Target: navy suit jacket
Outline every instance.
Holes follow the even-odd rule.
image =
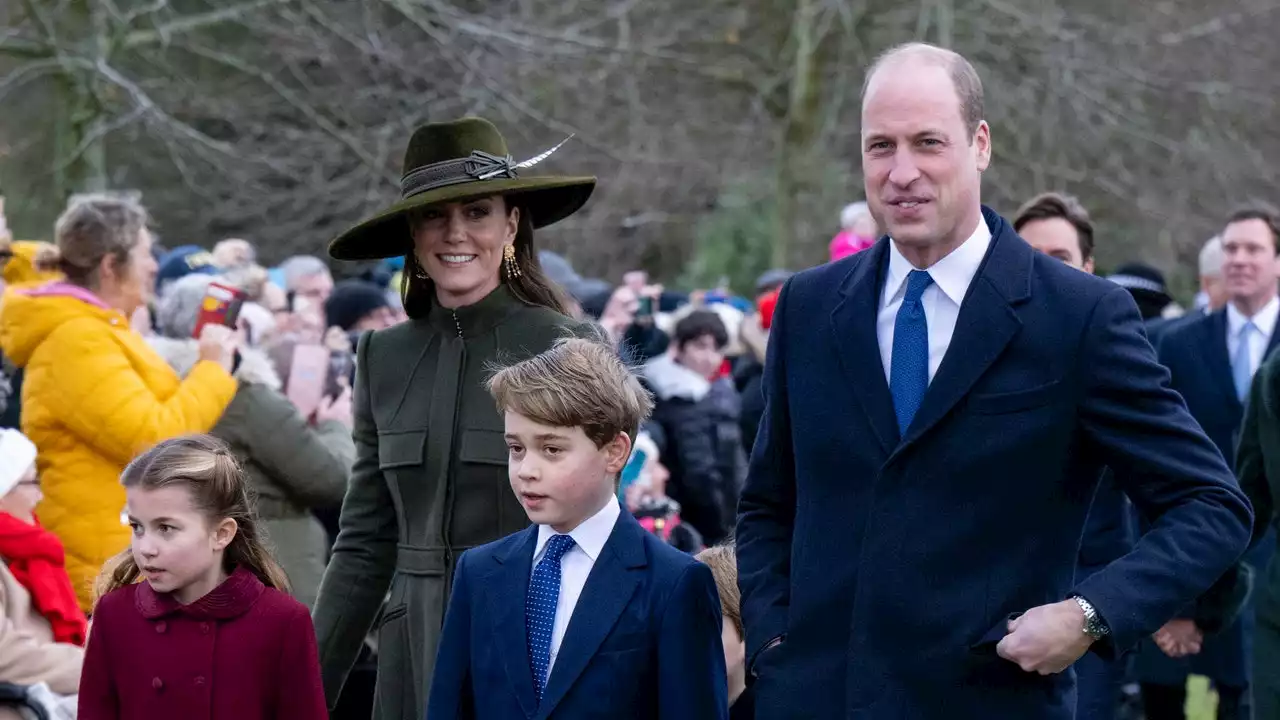
[[[1191,413],[1231,465],[1233,461],[1238,435],[1245,408],[1236,394],[1227,343],[1228,322],[1226,309],[1169,327],[1163,334],[1158,345],[1160,361],[1170,370],[1172,387],[1182,395]],[[1280,339],[1280,332],[1272,332],[1266,355],[1270,354]]]
[[[537,534],[536,525],[460,556],[439,649],[427,713],[428,720],[598,719],[728,719],[728,707],[719,597],[709,568],[645,531],[631,515],[624,510],[592,568],[568,626],[540,705],[536,701],[527,645],[525,604]]]
[[[875,328],[889,239],[860,254],[800,273],[785,286],[775,312],[765,377],[766,409],[739,508],[738,553],[743,612],[759,718],[843,718],[908,720],[942,718],[1073,718],[1074,673],[1046,676],[1025,672],[994,653],[1012,615],[1080,593],[1094,604],[1113,632],[1094,649],[1105,657],[1132,646],[1211,585],[1242,552],[1250,538],[1251,510],[1220,454],[1192,419],[1145,338],[1136,305],[1126,290],[1034,251],[994,211],[983,210],[993,241],[964,299],[948,350],[905,437],[899,437]],[[1074,583],[1077,555],[1089,505],[1104,465],[1112,468],[1121,489],[1157,522],[1133,551],[1087,578]]]

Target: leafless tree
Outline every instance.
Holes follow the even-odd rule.
[[[918,38],[952,47],[973,58],[984,78],[997,155],[984,189],[987,202],[1006,213],[1034,191],[1060,188],[1080,195],[1100,221],[1103,264],[1141,256],[1172,270],[1187,263],[1233,202],[1275,188],[1271,131],[1280,14],[1271,0],[1207,3],[1178,0],[1138,4],[1098,0],[703,0],[346,0],[10,0],[0,11],[0,99],[16,111],[0,116],[0,178],[18,234],[44,234],[68,193],[105,187],[137,187],[157,217],[165,241],[209,243],[231,234],[257,240],[268,260],[299,251],[319,252],[329,238],[397,194],[402,149],[415,125],[467,114],[489,116],[506,132],[514,155],[530,155],[574,132],[575,140],[547,163],[548,170],[596,174],[602,181],[588,208],[543,236],[547,245],[567,252],[582,271],[615,277],[636,264],[672,278],[694,261],[701,220],[715,213],[767,214],[770,251],[753,262],[795,266],[820,262],[843,203],[861,196],[858,92],[874,54],[897,42]],[[736,186],[752,201],[726,208],[719,200]]]

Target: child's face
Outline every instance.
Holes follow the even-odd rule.
[[[235,520],[225,519],[213,525],[193,504],[190,489],[180,486],[169,486],[155,489],[128,488],[126,509],[133,534],[131,550],[134,561],[154,590],[159,593],[174,593],[179,602],[186,604],[198,599],[215,587],[221,579],[223,552],[236,533]]]
[[[703,335],[687,342],[677,350],[676,359],[678,363],[706,378],[710,378],[718,373],[724,360],[723,350],[717,346],[715,337],[711,335]]]
[[[600,510],[614,493],[614,478],[621,470],[630,454],[630,440],[624,432],[603,447],[597,448],[580,427],[567,428],[544,425],[513,411],[507,411],[505,417],[506,438],[509,449],[509,478],[512,489],[533,523],[549,525],[557,532],[567,533]]]
[[[35,467],[31,466],[9,493],[0,498],[0,512],[5,512],[25,522],[32,522],[34,518],[34,509],[43,498]]]

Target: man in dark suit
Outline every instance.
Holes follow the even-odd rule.
[[[1033,251],[1000,216],[980,206],[980,177],[991,156],[990,130],[982,118],[981,83],[969,62],[948,50],[916,44],[892,50],[870,70],[862,98],[863,167],[868,201],[887,234],[869,251],[798,274],[787,285],[776,308],[765,379],[767,405],[740,508],[738,547],[743,616],[759,718],[857,718],[864,720],[991,718],[1070,719],[1075,706],[1073,673],[1062,673],[1089,649],[1110,657],[1147,635],[1212,584],[1243,550],[1253,518],[1221,455],[1190,417],[1144,337],[1135,305],[1125,290]],[[1158,523],[1136,549],[1078,584],[1073,578],[1086,515],[1102,466],[1110,466],[1129,497]]]
[[[1280,337],[1275,331],[1280,305],[1277,295],[1277,243],[1280,221],[1271,209],[1260,206],[1241,209],[1232,215],[1221,235],[1227,307],[1167,329],[1159,345],[1159,360],[1170,369],[1172,386],[1184,397],[1188,409],[1228,460],[1233,458],[1251,379]],[[1196,649],[1190,653],[1174,650],[1172,658],[1152,643],[1144,643],[1137,667],[1149,720],[1184,718],[1185,682],[1188,672],[1207,676],[1214,681],[1219,693],[1219,720],[1248,717],[1249,644],[1253,624],[1250,612],[1224,628],[1205,628],[1218,623],[1216,604],[1206,599],[1167,623],[1160,633],[1175,644]],[[1203,637],[1209,629],[1221,630],[1211,637]]]
[[[1048,192],[1032,197],[1018,211],[1012,223],[1015,232],[1037,250],[1084,272],[1093,273],[1095,240],[1093,222],[1079,200],[1070,195]],[[1136,537],[1128,501],[1110,473],[1104,470],[1091,503],[1080,547],[1076,578],[1080,580],[1091,576],[1131,550]],[[1078,681],[1078,699],[1075,720],[1113,720],[1118,710],[1125,671],[1125,659],[1107,660],[1095,653],[1088,653],[1074,665]]]

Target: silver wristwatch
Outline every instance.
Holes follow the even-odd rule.
[[[1080,607],[1084,613],[1085,621],[1084,633],[1088,635],[1095,640],[1105,637],[1110,633],[1110,629],[1103,620],[1094,607],[1088,600],[1081,596],[1077,595],[1071,597]]]

